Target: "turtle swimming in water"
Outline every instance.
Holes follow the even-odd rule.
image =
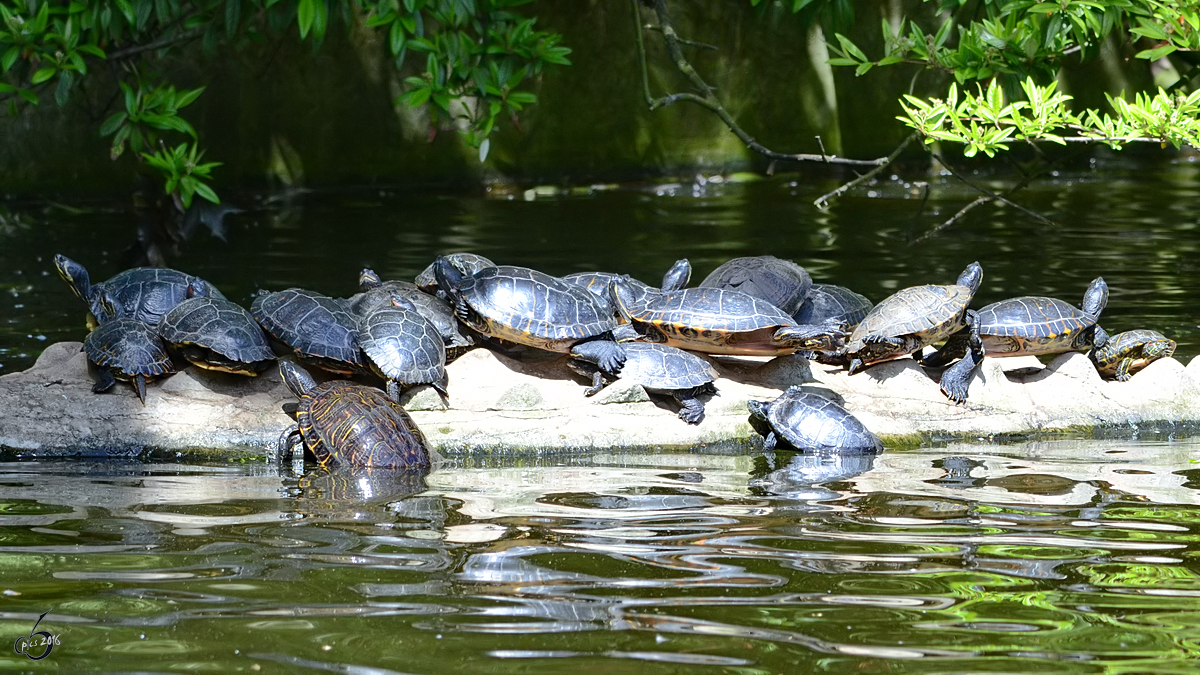
[[[96,318],[101,324],[86,337],[83,346],[88,361],[97,367],[98,380],[91,390],[97,394],[110,390],[118,379],[130,382],[141,402],[145,406],[147,382],[177,371],[164,344],[153,328],[138,320],[123,316],[123,308],[108,289],[101,289]]]
[[[1156,360],[1172,356],[1176,347],[1175,342],[1158,332],[1144,329],[1126,331],[1110,337],[1097,325],[1095,342],[1101,345],[1092,350],[1091,357],[1102,377],[1113,379],[1121,382],[1128,381],[1132,375]]]
[[[690,424],[700,424],[704,415],[704,404],[697,396],[704,394],[716,394],[716,389],[712,384],[717,375],[711,364],[700,356],[670,346],[643,342],[625,342],[623,346],[627,359],[619,374],[606,373],[590,358],[582,356],[571,356],[567,366],[586,377],[592,377],[593,386],[586,391],[584,395],[591,396],[599,392],[608,381],[618,379],[639,384],[649,392],[670,395],[680,404],[679,418]]]

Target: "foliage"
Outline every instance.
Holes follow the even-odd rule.
[[[81,82],[110,76],[117,80],[122,107],[101,124],[101,135],[112,136],[111,155],[114,160],[128,153],[143,167],[160,174],[166,191],[181,208],[190,204],[194,194],[217,203],[217,196],[208,183],[216,163],[197,163],[202,153],[195,129],[179,114],[202,94],[205,88],[179,89],[157,72],[180,46],[199,40],[210,54],[220,46],[282,39],[292,31],[319,47],[332,23],[361,24],[385,35],[394,66],[402,69],[410,54],[424,54],[418,75],[406,78],[407,91],[398,100],[411,107],[428,104],[432,123],[454,127],[486,158],[487,139],[503,115],[515,121],[518,112],[537,101],[529,86],[547,65],[568,65],[569,49],[560,45],[561,35],[535,29],[536,19],[523,17],[513,9],[531,0],[0,0],[0,99],[15,116],[23,105],[35,106],[50,91],[58,105],[65,105]]]

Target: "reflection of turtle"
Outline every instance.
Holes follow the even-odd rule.
[[[338,465],[395,468],[430,466],[430,458],[424,436],[408,414],[378,389],[340,380],[335,380],[317,384],[307,372],[289,361],[280,361],[281,375],[289,388],[300,400],[296,415],[298,424],[284,431],[279,440],[279,455],[286,457],[295,443],[300,440],[321,465]]]
[[[963,359],[944,372],[941,379],[941,390],[953,401],[960,403],[967,399],[970,377],[984,356],[1001,357],[1054,354],[1072,351],[1088,351],[1096,342],[1096,323],[1108,300],[1108,287],[1099,276],[1089,286],[1084,297],[1082,310],[1058,299],[1032,296],[1013,298],[987,305],[977,312],[976,328],[979,336],[980,349],[969,349],[970,338],[964,334],[955,335],[935,354],[924,362],[937,367],[961,355]]]
[[[372,269],[362,269],[359,278],[359,293],[344,301],[349,311],[359,317],[365,316],[375,309],[392,306],[392,295],[398,295],[408,302],[435,327],[445,344],[447,361],[451,361],[464,353],[474,346],[474,340],[457,319],[452,309],[445,300],[420,290],[416,284],[403,281],[383,281]]]
[[[227,300],[209,296],[211,289],[203,280],[195,280],[190,284],[189,297],[166,314],[158,327],[158,335],[191,363],[201,368],[245,375],[254,376],[266,369],[275,358],[262,329],[247,310]]]
[[[793,314],[793,319],[800,324],[816,324],[832,320],[846,321],[848,330],[853,330],[873,307],[872,303],[865,297],[845,287],[828,284],[813,284],[804,303],[798,311]]]
[[[140,321],[122,316],[122,307],[107,289],[101,289],[101,297],[96,309],[100,325],[87,336],[83,345],[88,361],[96,365],[99,380],[93,387],[93,392],[98,393],[110,390],[118,379],[131,382],[140,401],[145,404],[147,382],[152,379],[177,372],[163,343],[153,329]]]
[[[638,280],[622,275],[604,272],[587,272],[575,273],[564,276],[563,280],[581,286],[591,292],[603,303],[610,308],[614,316],[618,314],[617,308],[613,303],[610,287],[618,278],[625,279],[638,302],[646,302],[652,297],[663,292],[680,290],[686,287],[691,275],[691,267],[688,259],[680,259],[664,274],[660,288],[655,288]]]
[[[443,396],[447,397],[446,351],[443,341],[433,324],[424,317],[411,302],[393,291],[390,304],[374,309],[364,316],[357,317],[356,338],[375,371],[387,381],[387,392],[395,402],[400,402],[400,386],[429,384]]]
[[[383,513],[388,503],[398,501],[427,490],[425,478],[430,471],[429,467],[409,467],[397,469],[366,467],[344,466],[335,468],[321,467],[309,472],[298,480],[299,494],[294,501],[297,511],[307,516],[323,517],[327,518],[343,516],[347,519],[358,520],[360,512],[372,508]]]
[[[946,338],[963,328],[975,325],[974,313],[969,311],[968,307],[982,280],[982,269],[976,261],[969,265],[959,277],[955,285],[924,285],[905,288],[890,296],[875,306],[855,329],[846,345],[845,353],[850,374],[873,364],[906,356],[928,345]]]
[[[596,395],[605,385],[605,380],[619,379],[641,385],[649,391],[673,396],[682,406],[678,414],[681,419],[691,424],[699,424],[704,415],[704,404],[696,396],[706,393],[716,393],[712,383],[717,374],[710,364],[703,358],[676,348],[658,344],[639,342],[628,342],[623,344],[627,359],[618,376],[602,371],[595,362],[583,357],[574,356],[567,363],[575,371],[593,379],[593,386],[584,393],[588,396]]]
[[[462,275],[469,276],[488,267],[494,267],[495,263],[485,257],[473,253],[461,252],[448,254],[444,256]],[[415,284],[423,291],[429,294],[438,296],[444,299],[448,297],[445,289],[440,288],[434,269],[436,262],[426,267],[415,279]]]
[[[458,317],[471,328],[486,335],[518,344],[554,352],[568,352],[596,359],[607,372],[619,372],[625,357],[621,347],[611,339],[617,321],[601,302],[583,288],[532,269],[512,266],[488,267],[471,276],[463,276],[447,259],[439,258],[435,267],[440,286],[450,294]]]
[[[701,282],[698,286],[735,290],[767,301],[789,315],[795,314],[802,306],[812,285],[811,277],[803,267],[791,261],[767,255],[762,256],[734,258],[720,265]]]
[[[88,318],[89,329],[95,327],[102,294],[107,291],[125,316],[138,320],[153,328],[159,324],[163,315],[188,297],[188,285],[199,278],[175,270],[160,268],[137,268],[121,272],[105,282],[92,285],[87,270],[81,265],[63,255],[55,255],[55,266],[60,275],[88,307],[90,314]],[[210,288],[211,297],[225,299],[215,288]]]
[[[790,388],[772,402],[748,401],[752,423],[765,436],[764,451],[774,449],[780,440],[800,451],[821,450],[876,452],[883,450],[881,441],[838,403],[815,394],[804,392],[799,386]]]
[[[366,372],[368,367],[354,334],[355,321],[340,301],[308,290],[293,288],[278,292],[260,294],[253,302],[251,312],[256,321],[273,337],[293,350],[299,359],[333,373],[345,375]]]
[[[705,353],[760,356],[790,354],[799,350],[832,351],[840,348],[844,333],[838,325],[801,326],[769,302],[739,292],[714,288],[691,288],[659,294],[646,300],[637,296],[626,281],[618,278],[611,286],[611,291],[621,314],[649,341]]]
[[[1172,356],[1177,344],[1156,331],[1143,329],[1128,331],[1109,337],[1098,325],[1096,331],[1096,343],[1104,346],[1093,349],[1091,356],[1102,377],[1115,379],[1122,382],[1129,380],[1133,374],[1145,367],[1155,360]]]

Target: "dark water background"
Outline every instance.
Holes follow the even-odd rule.
[[[876,458],[780,456],[778,467],[749,455],[602,453],[579,457],[457,458],[424,479],[374,473],[331,476],[288,467],[74,461],[0,462],[0,665],[11,670],[404,673],[805,673],[1193,673],[1200,662],[1200,473],[1196,441],[1129,427],[1118,440],[1067,439],[1008,444],[957,444],[889,452]],[[907,284],[950,282],[973,259],[986,270],[978,305],[1022,293],[1054,295],[1078,304],[1090,279],[1103,274],[1113,291],[1102,323],[1112,332],[1138,327],[1156,328],[1178,340],[1181,361],[1200,353],[1197,329],[1200,166],[1185,159],[1148,165],[1117,157],[1038,183],[1021,201],[1053,219],[1049,227],[1013,210],[983,207],[964,223],[919,245],[910,242],[974,197],[950,179],[934,176],[928,201],[917,184],[889,180],[819,213],[810,201],[836,184],[827,178],[788,176],[752,183],[698,181],[567,192],[525,201],[522,191],[446,193],[363,188],[273,198],[236,197],[245,210],[228,218],[227,242],[199,232],[170,263],[214,281],[230,298],[245,301],[255,289],[301,285],[338,296],[351,293],[359,268],[370,265],[387,277],[412,277],[439,252],[466,250],[555,273],[611,268],[654,281],[678,256],[692,259],[698,279],[729,256],[768,253],[798,260],[818,279],[850,286],[876,300]],[[82,307],[51,269],[52,254],[67,253],[103,279],[118,271],[133,235],[129,216],[117,206],[90,203],[84,211],[28,203],[8,205],[31,226],[0,229],[0,374],[27,367],[47,343],[83,339]],[[46,610],[40,629],[61,635],[49,658],[35,663],[1,645],[28,633]]]

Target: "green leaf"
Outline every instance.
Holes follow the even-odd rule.
[[[116,132],[126,120],[128,117],[125,112],[118,112],[108,118],[102,125],[100,129],[100,134],[103,138]]]
[[[302,39],[306,38],[312,27],[316,11],[317,0],[299,0],[297,12],[297,18],[300,35]]]
[[[856,58],[859,63],[864,62],[868,60],[864,53],[852,42],[840,33],[835,35],[844,50],[844,52]]]
[[[213,189],[204,183],[197,181],[195,184],[195,192],[205,199],[215,204],[219,204],[221,203],[219,198]]]
[[[402,24],[398,21],[394,21],[389,32],[389,44],[391,52],[394,56],[399,55],[400,51],[405,47],[405,33]]]
[[[432,90],[426,86],[406,93],[399,98],[399,101],[410,107],[417,107],[427,102],[432,94]]]
[[[314,11],[312,23],[313,38],[319,42],[324,38],[328,25],[328,7],[327,0],[313,0],[313,5]]]
[[[226,24],[226,36],[232,38],[236,33],[240,20],[241,13],[240,0],[226,0],[225,22]]]
[[[3,72],[7,72],[16,61],[20,54],[20,48],[13,44],[5,53],[0,61]]]
[[[56,68],[52,66],[48,66],[39,69],[34,73],[30,80],[31,84],[36,85],[43,83],[52,78],[56,72]]]
[[[1137,53],[1136,58],[1146,59],[1150,61],[1156,61],[1176,51],[1177,47],[1173,44],[1168,43],[1149,50],[1145,50]]]
[[[136,15],[129,0],[112,0],[116,5],[126,20],[131,26],[135,25],[136,19]]]

